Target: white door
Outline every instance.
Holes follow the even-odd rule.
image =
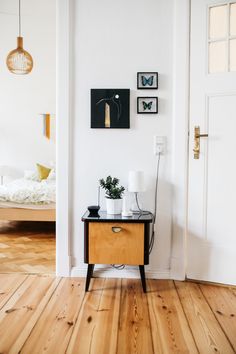
[[[203,280],[236,285],[236,1],[200,0],[191,0],[191,38],[190,61],[190,123],[189,178],[188,243],[187,278]],[[199,147],[194,144],[194,127],[200,127],[201,134],[208,134],[208,137],[200,137],[200,151],[198,160],[197,152],[192,152]],[[196,136],[200,133],[196,130]]]

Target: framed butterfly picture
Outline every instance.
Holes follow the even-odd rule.
[[[140,114],[157,114],[158,112],[158,97],[137,97],[137,113]]]
[[[158,89],[158,72],[138,72],[137,75],[137,89]]]

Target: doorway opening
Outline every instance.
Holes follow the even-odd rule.
[[[0,65],[0,93],[1,101],[0,114],[1,118],[0,127],[0,174],[1,178],[0,191],[0,273],[8,273],[15,272],[20,273],[55,274],[56,252],[56,10],[57,0],[20,0],[9,0],[0,2],[0,32],[1,42]],[[9,52],[16,47],[16,38],[18,34],[18,23],[21,23],[21,33],[24,38],[24,48],[33,57],[33,70],[25,75],[18,75],[10,71],[6,64],[6,59]]]

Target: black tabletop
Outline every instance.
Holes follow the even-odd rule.
[[[114,221],[118,222],[143,223],[151,223],[153,220],[153,215],[150,211],[150,213],[145,212],[142,214],[136,214],[136,213],[129,217],[125,217],[120,214],[118,215],[111,215],[106,213],[106,211],[99,211],[99,217],[88,217],[89,213],[90,212],[86,211],[82,218],[82,221],[97,222],[110,222]]]

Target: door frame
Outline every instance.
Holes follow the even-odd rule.
[[[188,169],[189,147],[189,109],[190,103],[189,99],[190,93],[190,28],[191,0],[174,0],[173,48],[173,130],[172,137],[173,141],[172,158],[172,175],[173,191],[172,226],[172,238],[171,265],[170,278],[175,279],[183,280],[186,278],[187,258],[188,215]]]
[[[71,250],[70,246],[71,232],[71,177],[70,148],[71,94],[71,82],[70,78],[71,74],[71,14],[72,0],[56,0],[57,44],[56,61],[56,114],[57,118],[56,131],[56,154],[57,184],[56,189],[57,193],[56,198],[57,202],[56,213],[56,276],[70,276],[71,266]]]

